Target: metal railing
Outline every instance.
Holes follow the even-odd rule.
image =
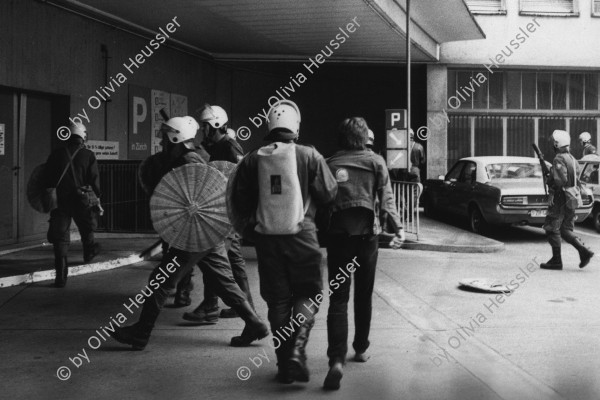
[[[419,199],[423,191],[423,185],[420,183],[397,181],[392,181],[391,183],[397,210],[399,214],[401,222],[404,228],[406,233],[415,234],[418,241],[419,239]]]
[[[150,220],[149,199],[138,183],[138,168],[141,161],[123,161],[112,160],[108,161],[98,161],[99,166],[100,182],[102,194],[101,203],[105,211],[104,215],[98,220],[98,230],[106,232],[122,232],[145,233],[154,231]]]

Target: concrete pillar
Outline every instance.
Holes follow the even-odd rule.
[[[448,74],[446,65],[439,65],[431,64],[427,66],[427,125],[429,132],[427,143],[427,179],[435,179],[440,175],[444,175],[447,171],[447,137],[448,133],[447,104],[447,80]]]

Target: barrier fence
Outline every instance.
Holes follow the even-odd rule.
[[[115,232],[149,233],[154,231],[150,220],[149,199],[139,184],[137,176],[140,161],[122,161],[113,160],[109,161],[98,161],[99,166],[100,182],[102,192],[101,203],[105,211],[104,215],[99,218],[98,225],[98,231]]]
[[[419,199],[423,191],[423,187],[421,183],[397,181],[392,181],[392,188],[396,205],[401,221],[406,233],[415,234],[418,241],[419,239]]]

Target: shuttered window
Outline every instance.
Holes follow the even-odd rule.
[[[520,0],[520,11],[523,13],[558,14],[572,14],[576,12],[574,5],[574,0]]]
[[[504,0],[466,0],[466,3],[470,11],[474,14],[488,14],[505,13],[506,11],[504,7]]]

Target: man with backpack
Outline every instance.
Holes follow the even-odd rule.
[[[55,286],[61,288],[66,285],[68,273],[68,264],[67,255],[70,242],[70,232],[71,220],[74,220],[80,233],[84,252],[84,262],[90,262],[99,252],[99,244],[95,242],[94,231],[97,226],[97,208],[87,207],[82,201],[78,191],[85,186],[91,187],[97,197],[101,196],[99,175],[97,161],[93,152],[85,148],[84,144],[87,139],[86,127],[80,123],[71,123],[70,128],[70,136],[66,142],[66,146],[58,148],[51,153],[46,163],[47,172],[46,177],[46,187],[56,187],[58,207],[50,212],[49,229],[47,235],[48,241],[53,244],[54,249],[56,277]]]
[[[328,204],[336,197],[337,185],[324,159],[318,151],[312,147],[296,144],[299,136],[300,112],[296,104],[288,99],[274,103],[268,114],[268,134],[265,139],[272,143],[247,155],[241,162],[233,179],[231,196],[234,209],[241,215],[249,217],[249,222],[244,229],[244,235],[252,238],[256,247],[260,280],[260,291],[269,308],[268,314],[278,363],[277,381],[284,383],[309,382],[305,350],[318,308],[315,298],[322,295],[322,281],[320,267],[322,256],[317,239],[315,221],[316,206]]]

